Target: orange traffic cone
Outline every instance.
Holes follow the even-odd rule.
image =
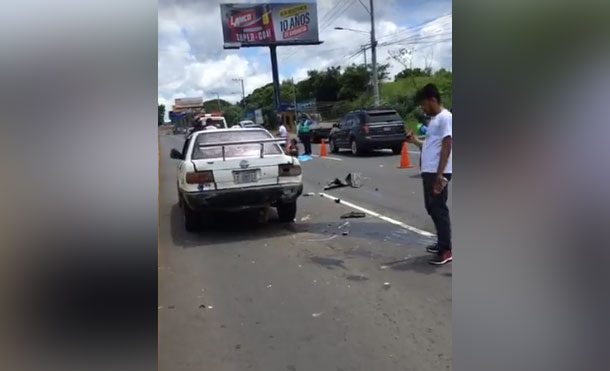
[[[401,159],[399,168],[413,168],[413,167],[410,163],[408,152],[407,144],[406,140],[403,144],[401,154]]]
[[[325,157],[327,156],[327,152],[325,142],[323,138],[321,141],[320,157]]]

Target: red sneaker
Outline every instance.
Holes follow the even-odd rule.
[[[434,258],[429,261],[430,264],[437,265],[443,265],[452,261],[452,251],[450,250],[445,250],[445,251],[441,253],[436,255]]]

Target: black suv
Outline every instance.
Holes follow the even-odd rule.
[[[329,141],[331,152],[337,153],[343,148],[349,148],[354,155],[362,155],[366,150],[381,149],[392,149],[395,155],[401,152],[403,142],[406,140],[406,132],[403,121],[396,111],[392,109],[382,109],[366,109],[353,111],[345,115],[341,120],[339,124],[334,127],[330,134]]]

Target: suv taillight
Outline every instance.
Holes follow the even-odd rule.
[[[368,135],[370,133],[370,129],[368,125],[364,125],[362,128],[364,133]]]
[[[288,164],[283,164],[279,165],[279,176],[288,176],[292,177],[294,176],[298,176],[302,174],[302,170],[300,166],[296,165]]]
[[[186,182],[189,184],[197,184],[214,183],[214,176],[212,171],[202,171],[200,172],[190,172],[186,174]]]

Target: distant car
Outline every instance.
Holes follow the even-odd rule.
[[[329,141],[330,152],[337,153],[344,148],[350,149],[354,155],[361,155],[368,150],[381,149],[391,149],[394,154],[400,154],[403,142],[406,140],[406,132],[403,121],[397,112],[392,109],[363,109],[350,112],[343,117],[339,123],[333,129],[330,134]]]
[[[238,125],[243,128],[257,128],[264,129],[262,125],[256,123],[250,120],[242,120],[244,121],[240,121]]]
[[[170,157],[179,160],[177,186],[179,204],[183,211],[186,230],[191,231],[197,230],[203,220],[203,212],[216,210],[233,211],[271,207],[276,207],[281,222],[292,222],[296,216],[297,206],[297,199],[302,193],[303,187],[301,166],[296,158],[286,155],[279,144],[283,139],[274,138],[269,132],[263,129],[219,129],[210,131],[197,131],[188,137],[181,152],[175,149],[171,150]]]

